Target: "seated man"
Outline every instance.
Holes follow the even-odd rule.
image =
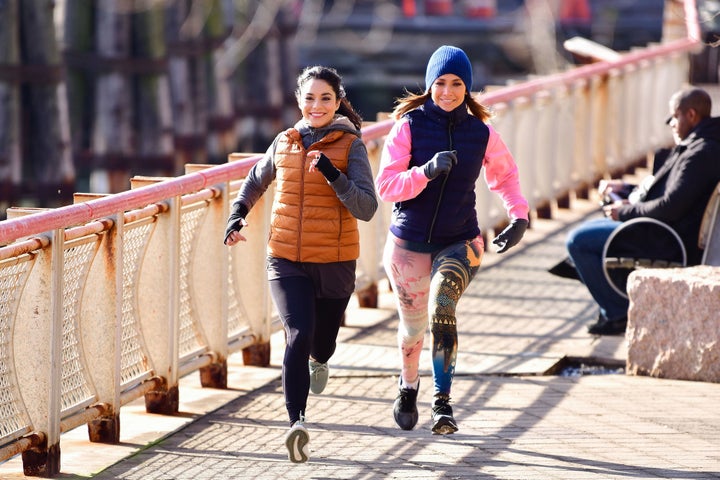
[[[670,99],[670,116],[666,122],[672,129],[676,145],[653,175],[628,195],[615,196],[623,191],[627,194],[627,185],[617,180],[601,181],[599,187],[600,196],[610,199],[602,209],[606,218],[587,221],[569,233],[566,244],[570,259],[574,264],[579,278],[586,286],[599,307],[599,320],[588,328],[589,333],[600,335],[615,335],[624,333],[627,322],[628,300],[617,293],[606,279],[603,268],[602,252],[606,241],[621,222],[638,217],[650,217],[666,223],[678,233],[687,251],[687,265],[698,265],[703,255],[698,246],[698,235],[704,210],[716,185],[720,180],[720,117],[711,117],[711,99],[707,92],[697,87],[676,92]]]

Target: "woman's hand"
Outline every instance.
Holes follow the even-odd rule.
[[[310,173],[318,171],[330,182],[332,182],[336,180],[340,174],[340,172],[332,163],[328,157],[318,150],[312,150],[307,153],[307,158],[311,159],[308,170]]]
[[[317,169],[317,164],[320,158],[321,154],[322,153],[318,150],[307,151],[307,158],[311,160],[310,161],[309,165],[308,172],[315,172]]]
[[[240,232],[241,228],[248,225],[244,218],[240,218],[237,224],[236,228],[229,228],[225,238],[224,243],[228,246],[232,246],[242,241],[248,240]]]
[[[453,166],[457,164],[458,160],[457,159],[456,151],[442,151],[435,154],[423,167],[423,172],[428,179],[432,180],[442,174],[448,174]]]
[[[517,245],[524,235],[529,223],[527,219],[518,218],[511,221],[511,223],[491,242],[498,247],[497,253],[502,253],[514,246]]]

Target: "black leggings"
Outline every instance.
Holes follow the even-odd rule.
[[[311,355],[317,362],[326,363],[335,351],[337,337],[344,313],[350,298],[316,298],[314,285],[311,278],[295,276],[270,280],[271,294],[286,332],[286,346],[282,369],[282,379],[287,411],[291,424],[298,420],[301,414],[305,415],[310,380],[309,376],[308,361]]]

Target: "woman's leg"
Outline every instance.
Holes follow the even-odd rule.
[[[315,324],[313,340],[311,348],[311,356],[316,362],[323,363],[327,363],[335,351],[337,337],[343,318],[344,313],[349,302],[350,297],[337,299],[331,298],[315,298]]]
[[[418,378],[418,370],[419,358],[422,351],[424,338],[428,323],[428,292],[430,284],[430,254],[413,252],[398,246],[390,235],[386,244],[383,259],[386,272],[396,297],[398,312],[400,320],[398,330],[398,341],[402,364],[401,378],[404,385],[413,385]]]
[[[430,327],[432,339],[432,362],[435,394],[449,396],[454,375],[457,355],[457,340],[456,307],[461,296],[479,269],[484,251],[483,239],[479,237],[471,241],[456,244],[439,252],[434,257],[432,264],[432,280],[430,286]]]
[[[274,279],[270,281],[271,294],[286,332],[286,345],[282,369],[282,379],[287,411],[291,424],[299,420],[301,415],[305,414],[310,382],[308,364],[315,328],[315,292],[311,278],[297,276]]]

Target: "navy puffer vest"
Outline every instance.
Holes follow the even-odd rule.
[[[474,238],[480,234],[475,206],[476,201],[475,184],[480,174],[489,137],[489,130],[485,123],[468,112],[465,102],[450,113],[437,106],[429,99],[423,106],[406,114],[410,128],[412,141],[410,166],[421,166],[428,162],[438,151],[457,150],[458,164],[453,167],[448,175],[441,175],[430,181],[425,189],[415,198],[393,204],[393,223],[390,228],[393,234],[402,239],[410,241],[437,244],[448,244]]]

